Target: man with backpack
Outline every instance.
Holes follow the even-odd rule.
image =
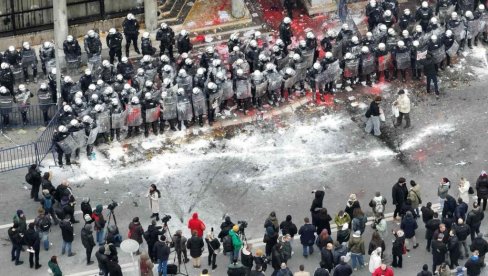
[[[242,242],[239,237],[238,234],[239,230],[239,226],[237,224],[233,226],[228,235],[224,237],[223,241],[223,245],[224,253],[229,255],[229,259],[231,264],[238,261],[240,250],[242,246]]]
[[[96,206],[95,210],[92,214],[92,218],[94,222],[94,229],[96,232],[96,241],[100,247],[104,244],[104,229],[106,222],[103,215],[102,210],[103,212],[103,205],[100,204]]]
[[[371,207],[374,214],[376,216],[379,214],[383,214],[385,209],[385,205],[387,204],[387,199],[383,196],[382,196],[380,192],[376,192],[374,198],[372,198],[369,204],[370,208]]]
[[[38,198],[39,191],[42,181],[42,179],[40,171],[38,168],[37,164],[34,164],[29,167],[28,172],[25,177],[26,182],[32,186],[31,193],[31,199],[34,199],[34,201],[39,201],[39,196]]]
[[[45,214],[50,214],[51,217],[54,222],[55,225],[59,224],[58,223],[58,219],[56,216],[54,209],[54,205],[55,201],[51,194],[50,194],[48,190],[44,190],[42,191],[43,197],[43,199],[41,199],[41,206],[44,211]]]
[[[49,248],[49,234],[50,228],[52,224],[51,219],[49,213],[45,213],[45,209],[39,207],[38,212],[38,216],[34,221],[35,226],[36,224],[37,230],[40,233],[41,241],[46,252]]]

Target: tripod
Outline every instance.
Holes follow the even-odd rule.
[[[173,262],[178,264],[177,265],[177,273],[173,275],[182,275],[189,276],[186,265],[186,259],[182,261],[185,271],[185,273],[184,274],[181,270],[181,264],[179,260],[182,258],[178,258],[178,263],[177,263],[177,259],[178,255],[182,254],[181,252],[177,252],[176,249],[171,252],[171,253],[175,253],[173,260]],[[173,243],[173,237],[170,230],[168,224],[167,226],[167,222],[164,222],[164,228],[167,229],[168,233],[172,240]],[[175,245],[174,245],[175,247],[177,246]],[[180,240],[179,242],[181,242]]]
[[[247,238],[245,234],[245,229],[243,228],[241,229],[239,229],[238,235],[242,242],[243,241],[245,242],[243,243],[247,246],[248,243]]]

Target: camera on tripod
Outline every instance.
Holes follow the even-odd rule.
[[[116,201],[112,200],[112,204],[111,202],[107,207],[107,209],[113,212],[114,210],[118,205],[118,203]]]
[[[161,220],[162,222],[166,224],[166,222],[167,224],[172,217],[171,216],[171,215],[165,215]]]
[[[248,226],[248,225],[247,221],[241,220],[243,221],[238,221],[237,223],[239,227],[239,231],[240,233],[244,233],[244,231]]]

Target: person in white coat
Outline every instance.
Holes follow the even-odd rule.
[[[398,92],[398,97],[396,101],[394,101],[393,105],[397,107],[399,111],[399,116],[397,117],[397,121],[395,125],[395,127],[401,126],[402,124],[403,117],[405,117],[405,119],[406,123],[405,128],[409,128],[410,126],[410,116],[409,116],[411,105],[410,100],[406,92],[402,89]]]
[[[149,218],[154,218],[155,216],[156,221],[159,221],[159,198],[161,197],[161,193],[157,188],[155,184],[151,184],[149,190],[148,194],[145,196],[149,198],[149,206],[152,213],[151,217]]]
[[[369,263],[369,270],[372,274],[382,263],[381,256],[382,248],[380,247],[376,248],[371,254],[370,260]]]
[[[470,202],[469,198],[469,194],[470,182],[468,181],[463,177],[462,176],[458,185],[458,198],[461,198],[469,207],[469,202]]]

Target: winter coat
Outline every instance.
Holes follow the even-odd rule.
[[[482,220],[484,219],[484,212],[479,208],[475,209],[470,210],[467,216],[466,223],[468,225],[471,227],[474,227],[480,225]]]
[[[234,230],[230,230],[229,233],[230,237],[231,235],[232,243],[235,251],[236,250],[241,249],[242,245],[242,242],[235,231],[234,233]]]
[[[315,197],[313,201],[310,209],[312,220],[312,224],[316,225],[314,223],[319,210],[323,208],[323,199],[325,195],[325,192],[323,191],[316,191],[315,193]]]
[[[202,238],[197,236],[192,236],[187,242],[187,250],[188,248],[190,252],[190,256],[194,258],[197,258],[201,256],[203,251],[204,243]]]
[[[407,214],[403,219],[401,223],[401,228],[404,232],[405,238],[408,239],[413,238],[415,235],[415,231],[418,227],[416,220],[412,217],[414,216],[410,214]]]
[[[214,254],[218,254],[219,251],[218,250],[220,247],[220,243],[217,238],[213,238],[210,240],[208,236],[205,240],[209,254],[210,255]]]
[[[455,209],[454,216],[457,222],[457,219],[462,218],[464,222],[465,218],[466,220],[466,215],[468,210],[468,206],[465,202],[461,202],[463,203],[457,205]]]
[[[167,261],[169,257],[170,253],[170,249],[166,244],[166,243],[161,241],[157,241],[154,245],[153,250],[152,248],[154,257],[158,260]],[[203,245],[203,240],[202,243]]]
[[[71,223],[72,222],[70,222],[66,220],[62,220],[59,224],[59,225],[61,229],[63,241],[68,242],[72,242],[74,239],[73,227]]]
[[[432,242],[432,247],[433,261],[437,266],[445,261],[445,257],[448,250],[446,244],[445,245],[442,241],[434,240]]]
[[[481,237],[476,237],[470,246],[470,250],[473,252],[476,250],[480,251],[479,252],[479,256],[484,256],[488,251],[488,242],[484,239]]]
[[[302,245],[308,245],[310,246],[314,244],[315,240],[315,227],[311,224],[305,224],[299,229],[298,233],[300,236],[300,241]]]
[[[354,237],[354,234],[350,239],[348,243],[348,247],[351,253],[359,254],[363,255],[365,254],[364,241],[360,238],[362,237]]]
[[[55,276],[61,276],[63,275],[61,270],[58,265],[58,264],[55,263],[51,261],[49,261],[48,264],[49,269],[52,271],[52,275]]]
[[[129,238],[134,240],[141,244],[143,243],[143,235],[144,231],[143,228],[139,222],[131,222],[129,225]]]
[[[399,256],[403,255],[403,250],[405,239],[403,235],[401,236],[397,236],[393,242],[392,249],[392,255]]]
[[[438,195],[441,199],[445,199],[448,193],[450,185],[449,181],[448,183],[444,183],[438,186]]]
[[[378,267],[372,274],[372,276],[394,276],[394,272],[392,268],[387,266],[385,271],[382,270],[381,267]]]
[[[82,228],[81,233],[81,239],[82,245],[86,248],[93,248],[95,245],[94,237],[93,236],[93,232],[91,229],[91,224],[87,224]]]
[[[343,217],[341,217],[338,215],[336,215],[334,221],[338,229],[342,227],[345,223],[350,223],[351,221],[351,217],[346,213],[345,212]]]
[[[245,247],[241,252],[241,261],[242,265],[251,269],[253,266],[254,260],[254,256],[253,258],[252,252],[248,251]]]
[[[470,234],[471,233],[471,229],[470,228],[467,224],[464,223],[459,225],[458,224],[454,224],[452,227],[455,231],[457,238],[458,236],[459,241],[465,241]]]
[[[341,243],[348,242],[350,238],[350,230],[348,229],[344,230],[340,229],[342,230],[337,231],[337,242]]]
[[[466,274],[469,276],[476,276],[481,275],[481,269],[483,266],[483,265],[479,259],[473,259],[471,256],[466,262],[464,266],[466,269]]]
[[[271,226],[274,228],[275,232],[278,232],[279,228],[279,223],[276,217],[277,216],[269,216],[266,220],[264,224],[264,228]]]
[[[342,264],[337,265],[334,270],[333,276],[348,276],[352,275],[353,271],[351,266],[349,264],[345,263],[340,263]]]
[[[399,205],[402,206],[406,199],[407,198],[408,190],[405,185],[401,185],[398,183],[396,183],[392,188],[392,196],[393,202],[391,202],[395,205]]]
[[[154,265],[151,260],[147,254],[141,254],[140,258],[139,263],[140,276],[153,276],[153,269]]]
[[[355,201],[348,201],[346,204],[346,208],[343,210],[350,216],[348,217],[353,218],[353,213],[355,209],[360,208],[360,205],[358,201],[357,200]]]
[[[334,266],[334,260],[332,251],[329,250],[324,247],[324,248],[321,249],[321,257],[320,266],[321,268],[325,268],[331,271]]]
[[[278,245],[274,245],[271,254],[271,262],[272,266],[275,270],[279,270],[281,267],[281,263],[283,263],[283,257],[280,250],[279,249]]]
[[[158,226],[154,225],[150,224],[152,225],[149,225],[146,231],[147,235],[145,234],[144,233],[144,238],[145,238],[150,250],[152,250],[151,246],[153,246],[159,239],[159,235],[161,235],[165,232],[161,231],[162,226]]]
[[[335,246],[332,253],[333,253],[334,264],[337,265],[342,261],[340,260],[342,256],[346,256],[348,252],[348,249],[346,245],[344,244],[340,244]]]
[[[417,276],[432,276],[432,272],[428,271],[422,271],[418,273]]]
[[[426,229],[425,238],[428,239],[432,239],[434,233],[439,227],[439,226],[441,223],[440,219],[436,218],[433,218],[426,223]]]
[[[383,240],[379,240],[375,241],[376,240],[371,240],[368,247],[368,254],[371,255],[372,255],[377,248],[381,248],[382,252],[385,252],[386,246],[384,241]]]
[[[458,237],[454,235],[449,237],[448,244],[447,243],[449,254],[451,259],[459,259],[459,258],[461,254],[460,247],[459,247],[460,245]]]
[[[193,213],[192,217],[193,218],[188,221],[188,228],[191,230],[192,234],[194,230],[195,231],[197,232],[197,236],[201,238],[202,236],[203,238],[203,233],[206,228],[205,224],[198,218],[198,213]]]
[[[457,198],[461,198],[463,201],[469,205],[470,200],[468,190],[469,192],[470,185],[469,181],[466,181],[459,186],[458,187],[458,194]]]
[[[281,269],[277,272],[276,276],[293,276],[293,273],[288,269],[290,268],[284,268],[286,269]]]
[[[359,231],[363,234],[365,230],[365,227],[367,222],[367,218],[365,215],[361,215],[363,216],[356,217],[352,219],[352,232]]]
[[[330,215],[324,213],[318,212],[320,213],[316,216],[315,225],[317,228],[317,234],[319,234],[321,233],[323,229],[327,229],[329,233],[331,233],[331,229],[330,222],[332,219],[330,216]]]
[[[149,199],[149,206],[152,214],[158,213],[160,212],[159,203],[159,196],[158,192],[154,191],[153,193],[149,193],[146,197],[150,198]]]
[[[480,176],[477,180],[476,184],[477,196],[480,198],[488,198],[488,177]]]
[[[428,207],[424,206],[421,209],[422,217],[422,221],[423,219],[424,224],[428,224],[426,223],[433,218],[434,212],[431,208],[426,208]]]
[[[33,229],[28,229],[25,234],[24,238],[24,242],[28,247],[32,247],[34,250],[38,251],[40,247],[40,240],[39,233]]]
[[[297,228],[295,224],[293,222],[286,220],[287,221],[283,221],[280,225],[280,228],[282,232],[282,235],[290,234],[291,238],[292,237],[297,234]]]
[[[399,95],[397,99],[394,103],[395,104],[396,102],[396,105],[401,113],[408,113],[410,112],[410,108],[411,106],[409,97],[405,93],[400,95]]]
[[[372,273],[380,266],[382,262],[381,259],[381,254],[382,250],[377,248],[372,253],[369,262],[369,271]]]
[[[418,208],[421,202],[421,194],[420,187],[417,183],[417,185],[409,189],[408,196],[407,198],[411,200],[412,204],[411,204],[414,209]]]
[[[433,59],[428,55],[424,62],[423,63],[424,74],[428,77],[431,76],[437,76],[436,65]]]

